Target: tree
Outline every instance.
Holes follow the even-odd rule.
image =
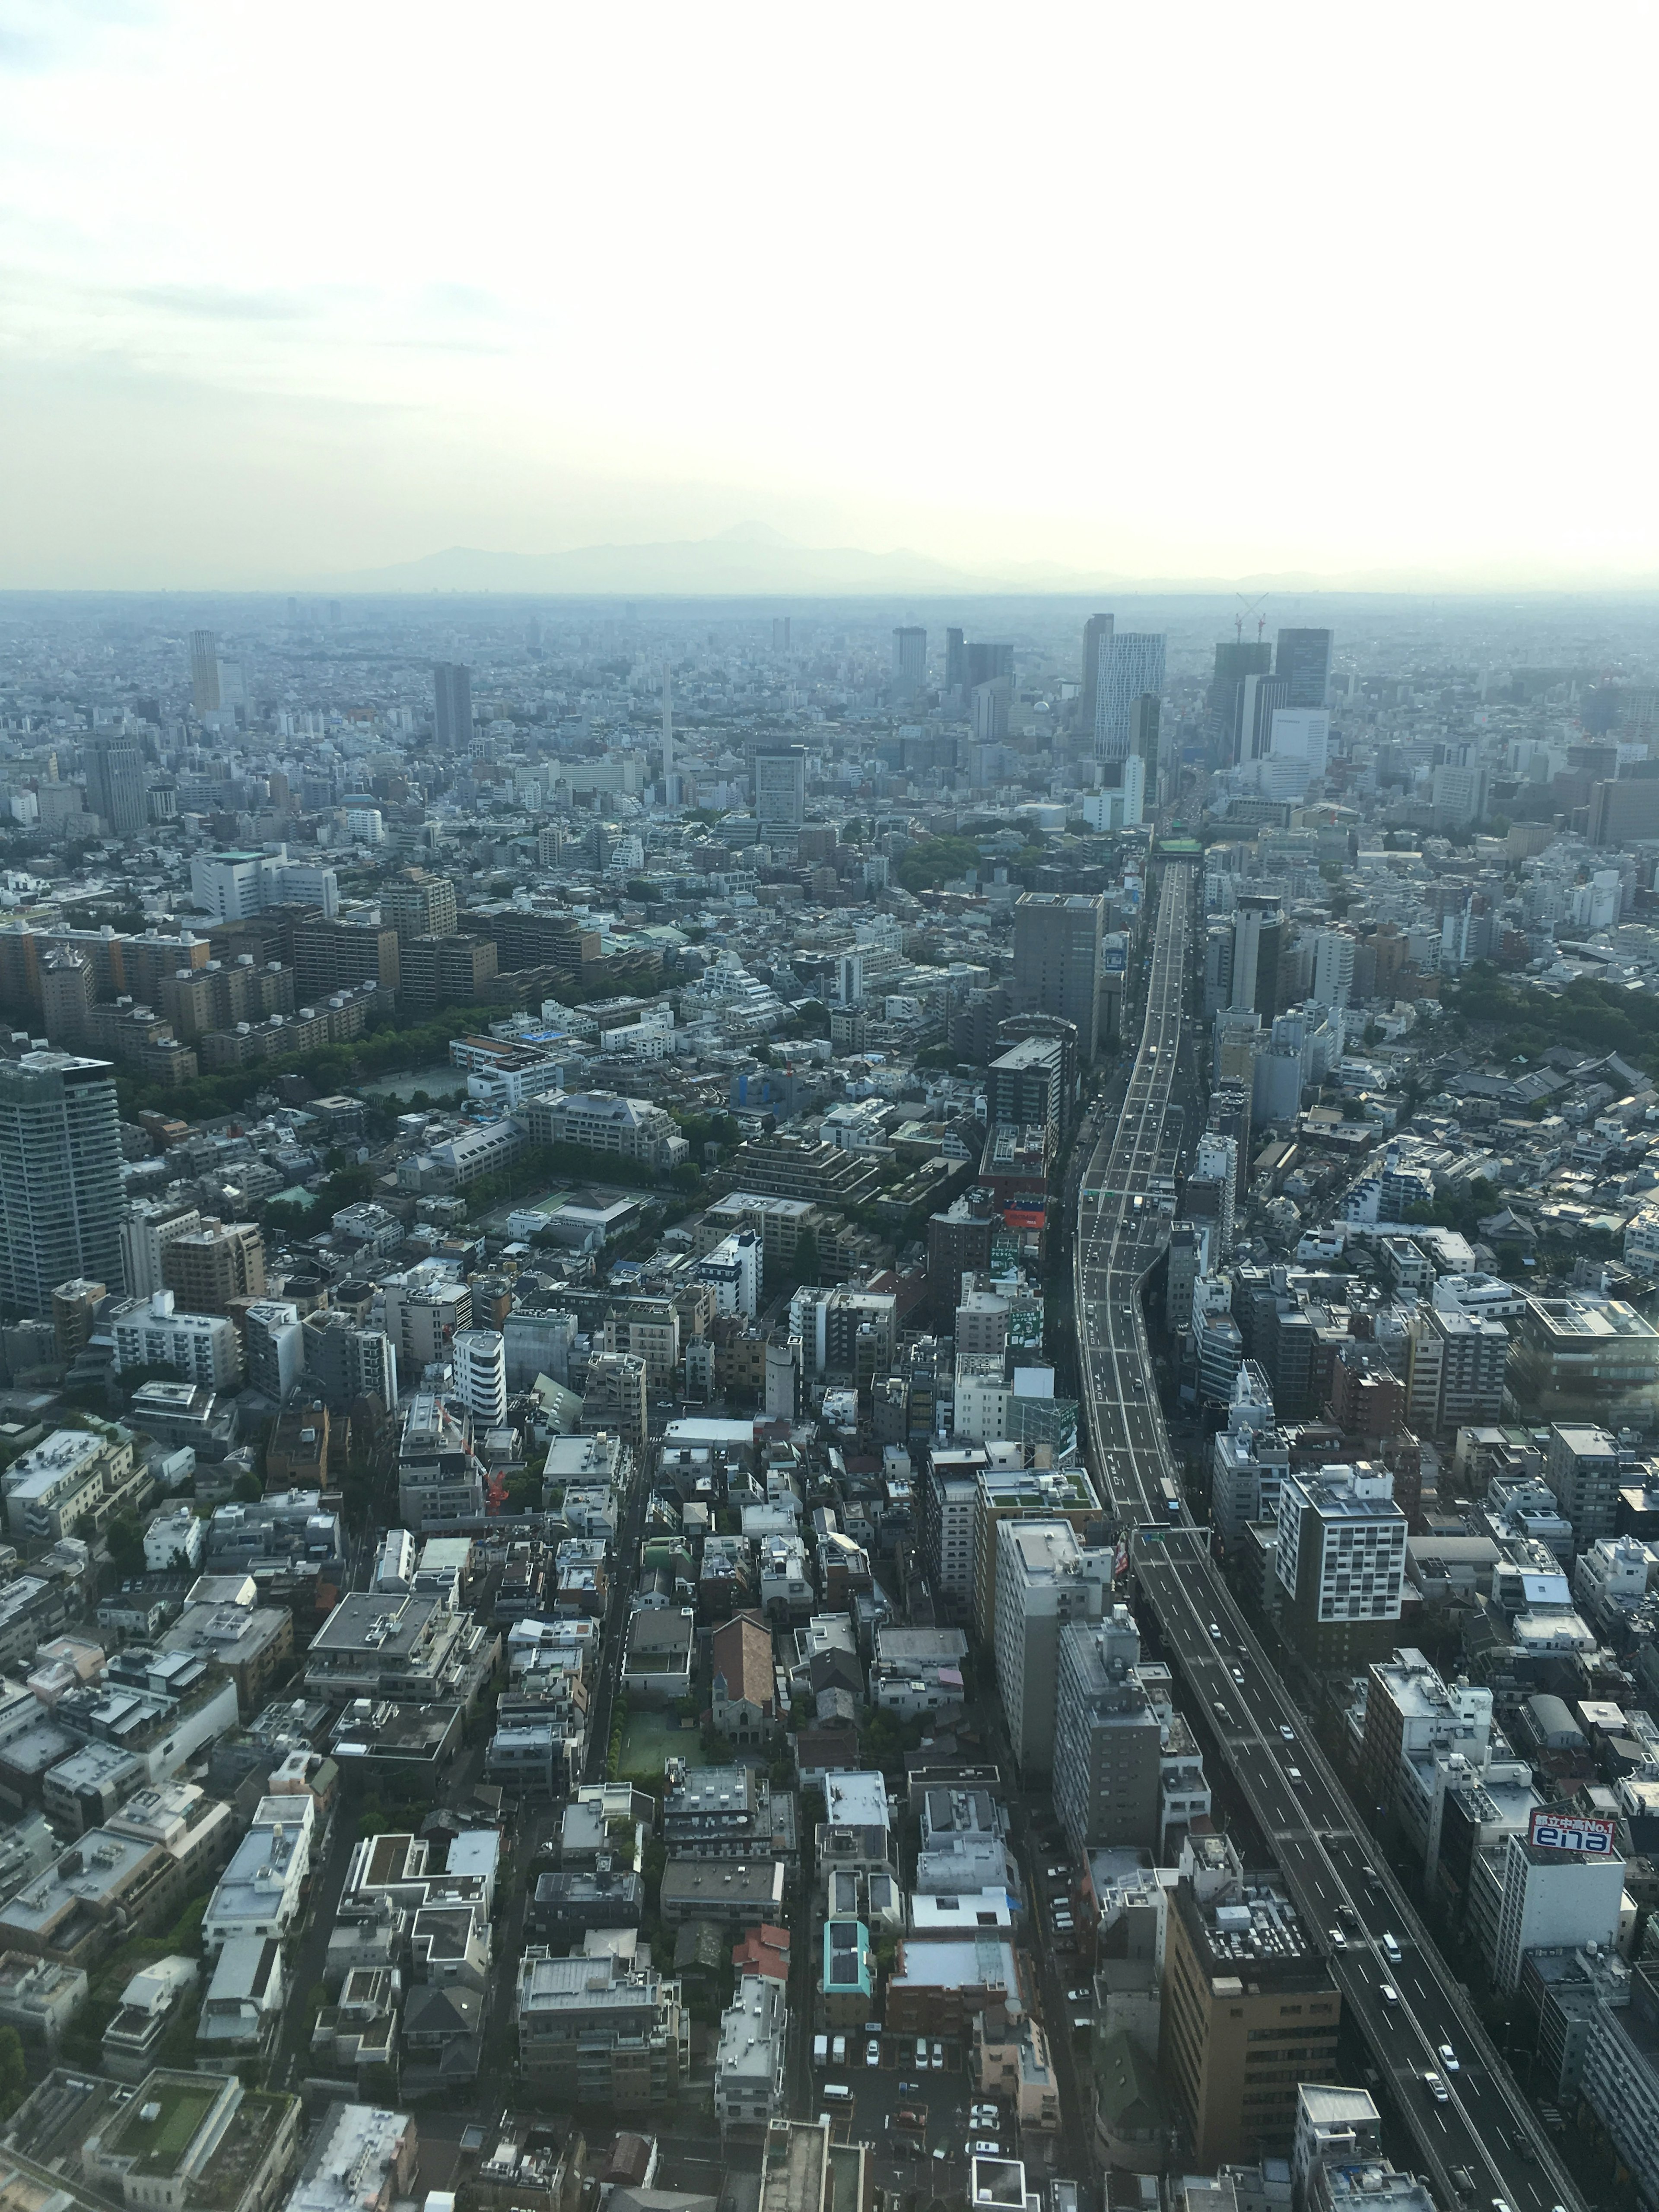
[[[112,1518],[107,1532],[106,1541],[112,1562],[123,1580],[144,1574],[146,1564],[143,1531],[135,1516],[130,1512],[123,1512]]]
[[[250,1504],[258,1503],[264,1496],[263,1485],[257,1475],[250,1472],[239,1476],[234,1487],[233,1495],[239,1501]]]
[[[793,1267],[795,1281],[799,1284],[816,1285],[820,1280],[821,1260],[818,1241],[815,1231],[809,1227],[802,1231],[797,1241]]]
[[[13,2027],[0,2027],[0,2117],[9,2117],[22,2101],[27,2087],[26,2061],[21,2037]]]

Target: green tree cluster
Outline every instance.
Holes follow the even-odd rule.
[[[955,879],[981,866],[981,858],[978,844],[969,837],[957,836],[922,839],[908,849],[898,860],[894,872],[902,887],[913,893],[941,887],[946,881]]]

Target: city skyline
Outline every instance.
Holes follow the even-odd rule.
[[[19,6],[0,37],[0,185],[9,342],[0,368],[9,528],[0,532],[0,589],[331,586],[453,554],[546,562],[582,548],[700,546],[747,530],[1006,586],[1288,579],[1463,589],[1659,583],[1659,544],[1637,344],[1597,348],[1577,313],[1526,308],[1544,269],[1568,269],[1576,296],[1622,295],[1642,244],[1639,100],[1656,30],[1626,9],[1564,46],[1515,22],[1409,12],[1389,42],[1291,3],[1179,41],[1156,15],[1039,25],[1010,49],[1023,88],[999,116],[999,159],[977,161],[963,131],[1000,18],[854,14],[835,42],[738,8],[710,27],[665,16],[641,40],[618,19],[497,8],[456,43],[419,7],[388,40],[378,15],[299,6],[276,25],[191,0],[143,6]],[[1074,82],[1138,87],[1104,132],[1054,125]],[[460,116],[489,117],[487,162],[415,159]],[[969,261],[1017,308],[980,326],[965,321]],[[1095,270],[1133,265],[1137,339],[1123,343],[1121,284]],[[1322,281],[1282,297],[1272,275],[1289,254]]]

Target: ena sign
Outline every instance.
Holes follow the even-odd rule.
[[[1540,1848],[1608,1855],[1613,1849],[1614,1822],[1611,1820],[1583,1815],[1569,1811],[1534,1810],[1530,1818],[1528,1840]]]

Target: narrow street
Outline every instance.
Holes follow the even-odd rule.
[[[605,1779],[612,1714],[625,1650],[627,1626],[637,1579],[644,1519],[651,1488],[650,1469],[660,1438],[653,1432],[636,1455],[622,1525],[612,1549],[612,1578],[604,1623],[599,1675],[589,1711],[584,1779],[594,1783]]]

